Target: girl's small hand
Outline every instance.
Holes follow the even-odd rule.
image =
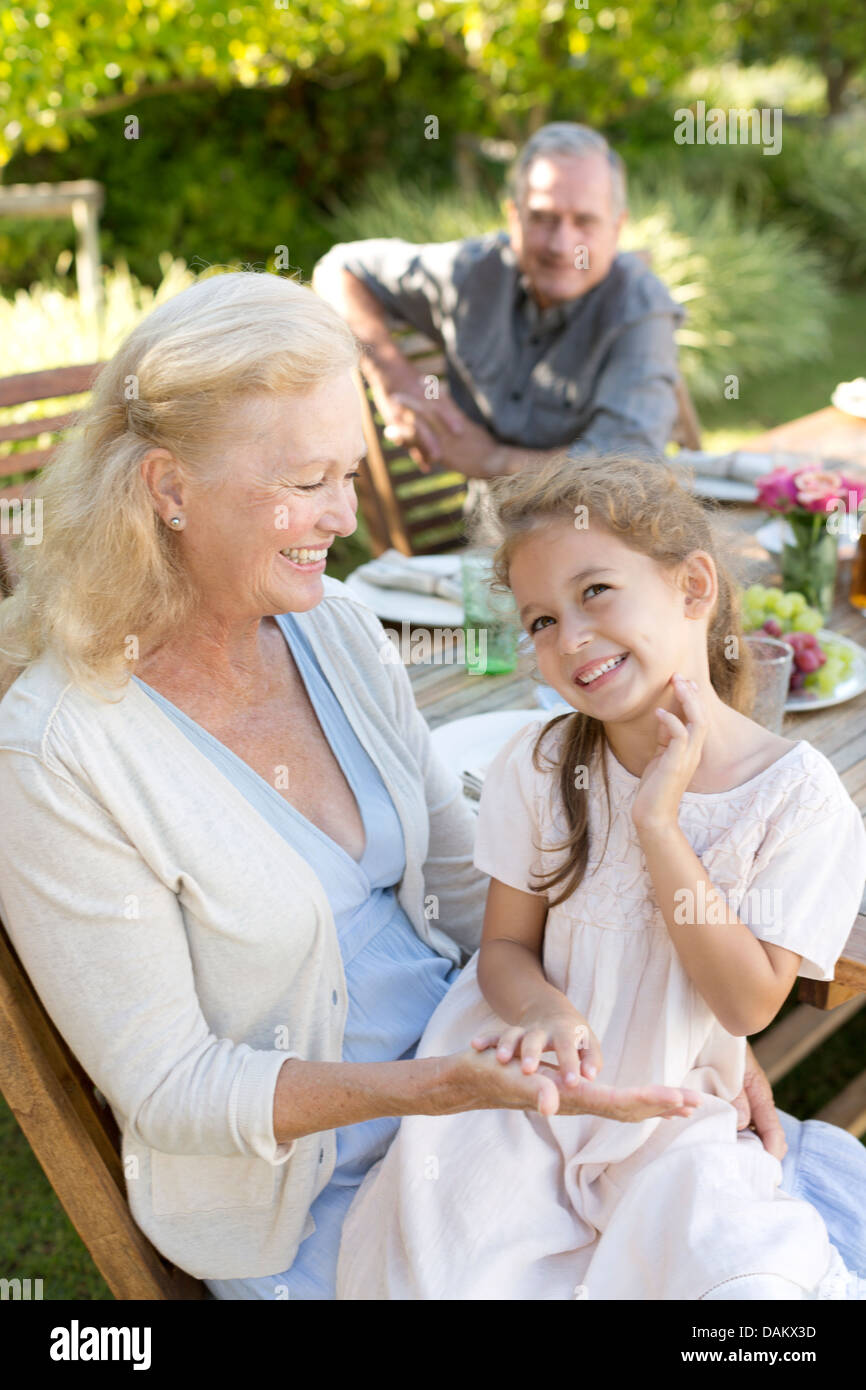
[[[670,679],[685,716],[686,722],[659,706],[655,712],[659,720],[657,751],[644,770],[631,812],[634,824],[639,828],[676,826],[682,796],[692,779],[699,763],[707,731],[705,712],[695,684],[677,673]]]
[[[506,1066],[517,1053],[522,1058],[522,1072],[528,1075],[537,1071],[543,1053],[551,1049],[555,1052],[565,1086],[577,1086],[581,1076],[591,1080],[600,1072],[603,1062],[601,1047],[586,1020],[579,1012],[566,1004],[560,1011],[534,1017],[523,1024],[506,1028],[501,1034],[475,1037],[471,1043],[479,1051],[497,1045],[496,1059]]]

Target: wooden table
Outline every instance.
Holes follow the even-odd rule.
[[[814,456],[819,459],[834,459],[866,466],[866,419],[849,415],[831,406],[770,430],[748,442],[748,449],[757,453],[791,452]]]
[[[516,672],[499,676],[468,676],[464,665],[442,660],[425,664],[408,662],[408,670],[418,705],[431,728],[456,719],[495,710],[538,707],[534,696],[539,681],[533,678],[531,655],[521,655]],[[842,705],[811,713],[786,714],[782,734],[791,739],[805,738],[829,758],[849,793],[866,818],[866,692]],[[742,560],[742,583],[779,583],[778,557],[771,556],[752,534],[767,520],[765,514],[750,506],[719,504],[713,513],[718,525],[727,531],[730,545]],[[866,991],[866,903],[861,908],[832,982],[799,980],[799,999],[829,1010]],[[828,626],[866,645],[866,618],[847,601],[851,565],[840,562],[835,604]],[[447,647],[443,651],[445,658],[453,654]]]

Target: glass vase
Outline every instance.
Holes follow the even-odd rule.
[[[783,542],[781,558],[782,587],[785,592],[795,591],[803,594],[809,605],[819,610],[826,624],[833,606],[838,559],[838,536],[828,531],[826,514],[807,512],[788,512],[785,518],[793,534],[793,540]]]

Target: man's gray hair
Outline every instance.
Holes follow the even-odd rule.
[[[612,212],[615,219],[626,209],[626,171],[622,158],[612,149],[602,135],[586,126],[571,122],[554,122],[541,127],[522,148],[512,166],[509,177],[509,191],[515,203],[520,206],[525,195],[529,168],[538,157],[556,155],[584,156],[597,153],[605,156],[610,167]]]

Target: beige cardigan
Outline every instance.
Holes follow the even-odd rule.
[[[115,702],[100,701],[70,682],[54,658],[44,656],[23,671],[0,703],[0,914],[48,1013],[115,1113],[122,1135],[128,1198],[137,1223],[165,1256],[198,1278],[254,1277],[289,1268],[301,1240],[314,1229],[309,1207],[332,1175],[337,1150],[334,1130],[278,1145],[272,1128],[276,1079],[286,1057],[339,1061],[348,1001],[339,944],[326,889],[300,857],[134,681]],[[324,597],[314,609],[296,616],[361,742],[380,771],[400,817],[407,864],[396,895],[419,937],[457,964],[479,945],[487,878],[472,865],[475,822],[455,777],[436,757],[406,674],[378,619],[339,582],[326,577]]]

